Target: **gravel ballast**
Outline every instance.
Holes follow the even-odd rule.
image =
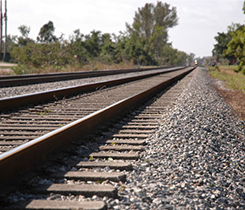
[[[109,208],[116,209],[223,209],[245,209],[245,193],[244,189],[245,179],[245,170],[244,163],[245,159],[244,128],[244,122],[237,119],[232,110],[217,93],[212,87],[213,81],[209,76],[204,68],[198,68],[192,79],[177,101],[175,106],[169,107],[169,112],[164,115],[162,121],[162,125],[158,132],[150,139],[140,161],[136,163],[135,170],[127,176],[127,181],[118,201],[113,201],[109,202]]]

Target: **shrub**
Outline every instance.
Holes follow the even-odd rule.
[[[244,76],[245,74],[245,67],[244,65],[241,71]]]

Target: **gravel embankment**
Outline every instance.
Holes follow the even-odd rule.
[[[142,158],[137,164],[136,170],[129,174],[125,186],[125,192],[121,194],[122,201],[111,201],[111,208],[114,209],[221,209],[245,209],[245,143],[244,122],[237,119],[234,115],[231,109],[218,95],[212,87],[212,81],[207,74],[206,70],[199,68],[187,88],[183,92],[176,105],[170,108],[168,113],[163,116],[163,124],[158,133],[150,139]]]
[[[153,70],[155,71],[150,70],[150,71],[137,72],[133,73],[121,74],[105,76],[87,78],[62,81],[56,82],[51,82],[35,84],[20,86],[10,87],[6,87],[0,88],[0,98],[10,97],[27,94],[40,92],[49,90],[62,88],[72,86],[77,86],[86,84],[91,83],[109,80],[122,78],[131,76],[135,76],[148,73],[162,71],[160,70]]]

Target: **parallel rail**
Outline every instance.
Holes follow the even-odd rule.
[[[141,79],[169,72],[174,71],[181,69],[183,69],[183,67],[174,67],[176,68],[172,68],[164,69],[159,72],[143,74],[138,76],[130,77],[119,79],[100,82],[71,87],[52,90],[24,95],[7,98],[1,98],[0,101],[0,111],[5,111],[18,108],[32,104],[37,103],[43,103],[51,100],[55,100],[72,95],[75,95],[83,93],[87,91],[93,91],[102,87],[108,87],[124,83]]]
[[[39,83],[50,82],[66,80],[77,79],[85,78],[90,77],[106,76],[111,75],[121,74],[137,72],[141,72],[145,71],[161,69],[169,68],[172,66],[167,66],[165,67],[152,68],[136,69],[130,69],[110,70],[89,71],[71,72],[57,73],[37,74],[16,75],[14,75],[0,76],[0,87],[7,87],[12,86],[23,85]]]

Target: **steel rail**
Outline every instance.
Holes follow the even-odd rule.
[[[159,72],[143,74],[143,75],[136,76],[124,78],[99,82],[81,85],[51,90],[35,93],[18,96],[11,97],[7,98],[1,98],[0,101],[0,111],[5,111],[18,108],[32,104],[39,103],[48,102],[46,101],[56,100],[65,97],[80,94],[89,91],[93,91],[98,89],[102,87],[108,87],[120,84],[137,80],[152,76],[158,75],[163,73],[167,73],[173,71],[183,69],[184,67],[177,67],[173,68],[165,69],[163,71]]]
[[[63,127],[58,129],[38,138],[24,144],[0,155],[0,189],[9,184],[15,184],[16,180],[15,178],[18,177],[19,173],[28,170],[32,166],[38,162],[46,159],[48,155],[61,148],[65,146],[70,144],[72,140],[76,139],[76,140],[93,132],[97,128],[109,121],[116,116],[128,110],[137,104],[145,101],[163,89],[186,75],[195,68],[187,68],[174,76],[170,77],[165,77],[165,80],[158,84],[154,86],[122,100],[115,103],[107,107],[93,113],[87,116],[77,120]]]
[[[136,69],[129,69],[109,70],[89,71],[70,72],[58,73],[35,74],[17,75],[0,76],[0,87],[4,87],[22,85],[39,83],[50,82],[66,80],[73,79],[78,79],[90,77],[106,76],[111,75],[139,72],[147,71],[152,70],[163,69],[171,67],[172,66],[165,66],[163,67],[152,68]]]

